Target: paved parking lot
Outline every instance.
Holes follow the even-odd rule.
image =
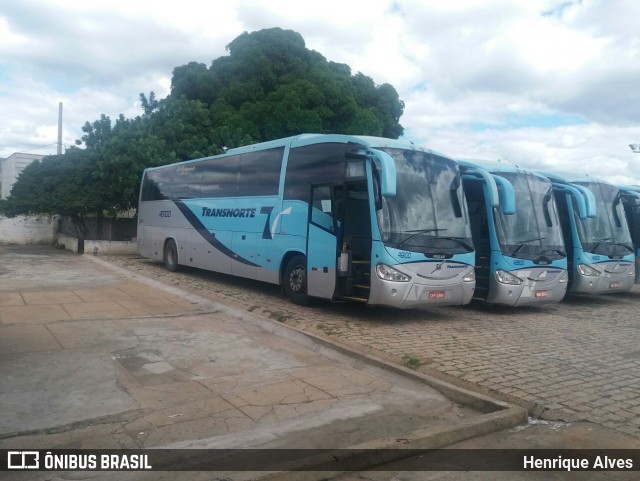
[[[274,286],[193,269],[177,273],[167,272],[160,263],[138,258],[109,257],[108,261],[197,293],[325,336],[363,351],[367,351],[459,385],[521,404],[545,419],[572,421],[585,420],[640,438],[640,285],[630,293],[596,297],[569,297],[560,304],[537,307],[508,308],[475,304],[468,306],[404,311],[319,301],[309,308],[300,308],[289,303]]]
[[[426,442],[435,447],[526,421],[525,411],[449,387],[388,365],[373,362],[274,321],[220,304],[116,267],[94,257],[80,256],[46,246],[0,247],[0,448],[53,448],[220,447],[345,447],[368,443],[377,448],[398,439]]]

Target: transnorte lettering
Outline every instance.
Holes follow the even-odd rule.
[[[255,217],[256,208],[212,208],[202,207],[202,216],[205,217]]]

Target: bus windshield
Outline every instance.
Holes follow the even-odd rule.
[[[378,211],[378,219],[383,242],[393,247],[425,253],[453,254],[471,252],[473,248],[466,205],[464,200],[459,171],[454,161],[428,152],[400,149],[383,148],[395,161],[397,176],[396,196],[392,197],[383,197],[382,209]]]
[[[543,256],[551,260],[560,259],[566,257],[563,238],[552,189],[552,184],[546,180],[534,175],[519,173],[506,173],[500,172],[500,176],[505,178],[513,185],[516,202],[516,212],[511,215],[506,215],[499,209],[495,209],[496,221],[496,231],[502,252],[509,256],[527,259],[535,259]]]
[[[627,222],[625,217],[624,208],[618,188],[614,186],[598,182],[582,182],[578,184],[587,188],[594,194],[596,202],[596,217],[592,218],[580,219],[576,214],[576,222],[580,241],[584,250],[595,254],[617,256],[622,256],[633,253],[632,242],[630,236]]]

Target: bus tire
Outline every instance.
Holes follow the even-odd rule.
[[[305,306],[309,304],[310,300],[307,291],[306,257],[302,255],[294,255],[287,263],[285,268],[283,282],[286,295],[292,302],[298,305]]]
[[[177,248],[174,239],[169,239],[166,243],[165,247],[164,256],[164,261],[166,269],[172,272],[176,272],[179,268]]]

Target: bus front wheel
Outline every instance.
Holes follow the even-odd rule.
[[[308,305],[310,300],[307,291],[306,258],[301,255],[294,255],[288,262],[285,269],[283,283],[284,281],[284,289],[287,296],[293,302],[298,305]]]
[[[169,239],[165,245],[165,249],[164,258],[165,266],[169,271],[174,272],[178,270],[179,266],[178,261],[178,257],[177,248],[174,239]]]

